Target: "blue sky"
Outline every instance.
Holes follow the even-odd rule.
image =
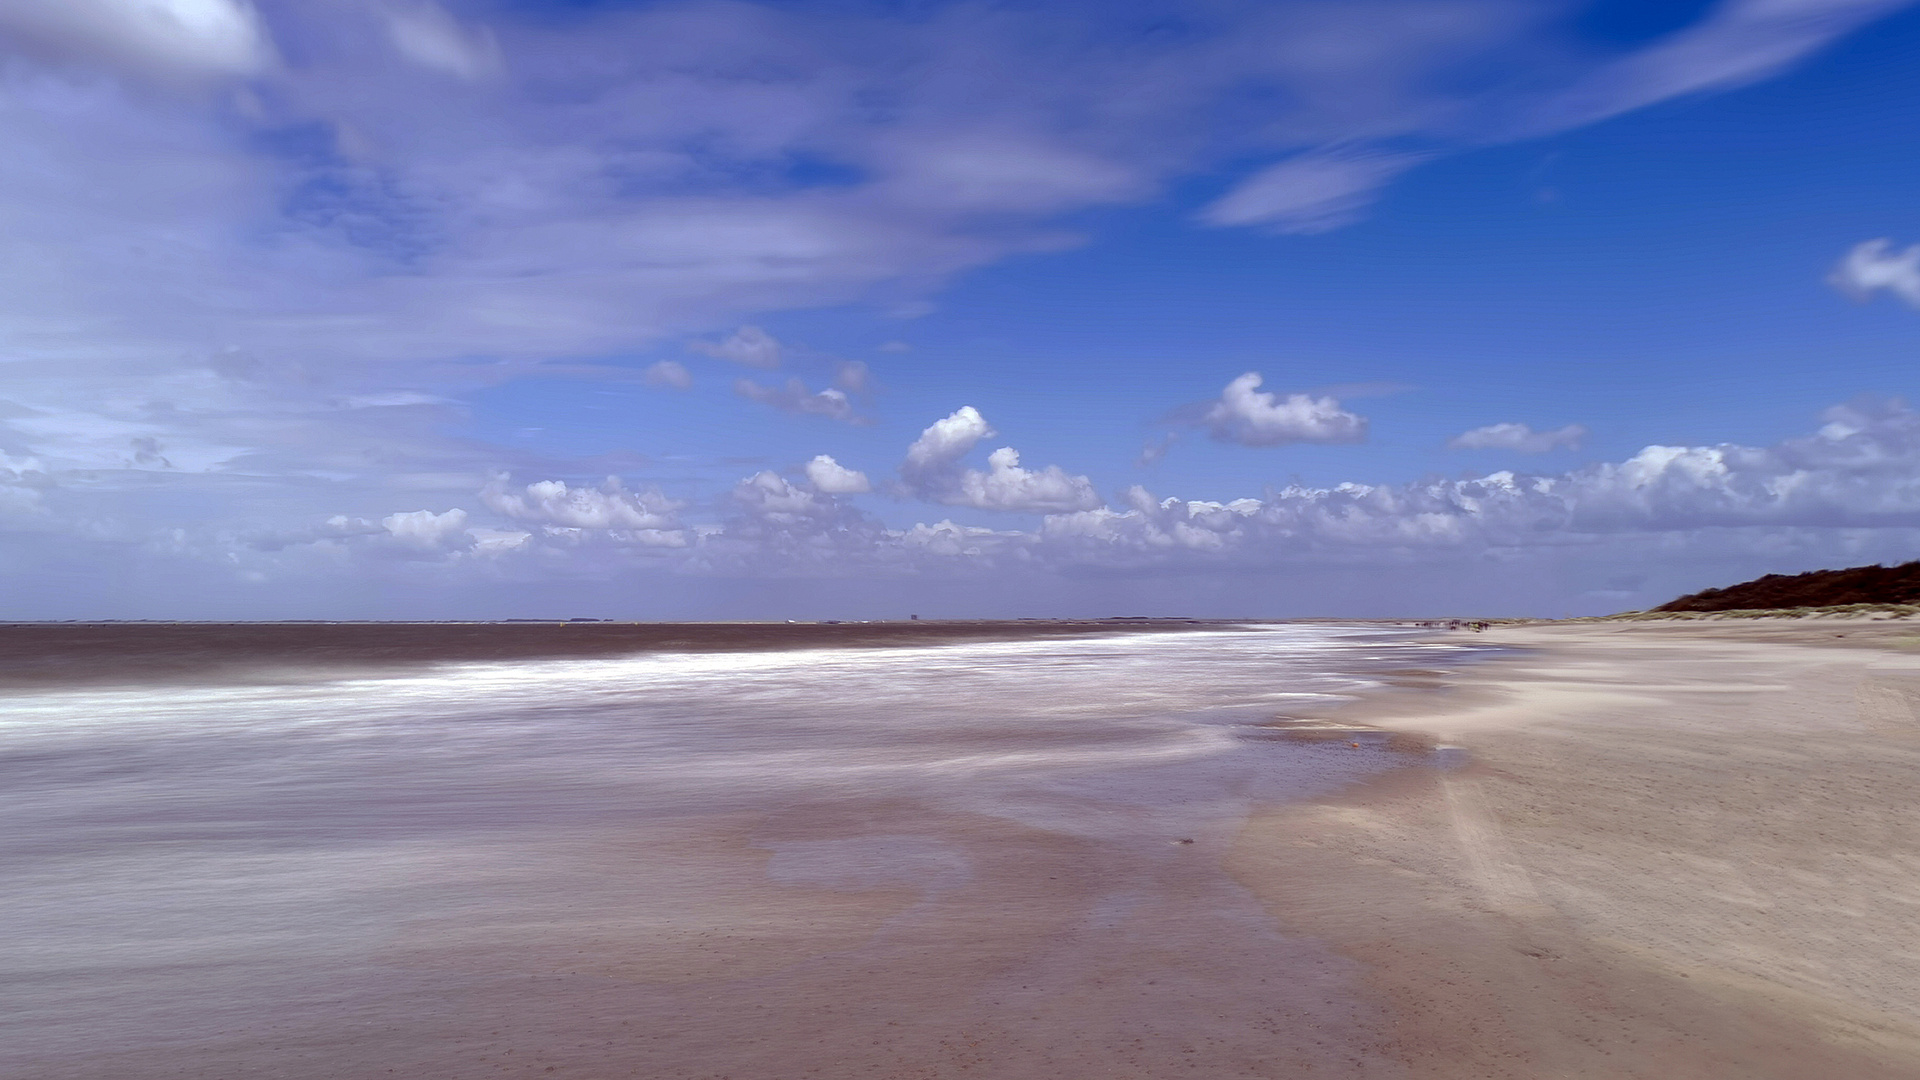
[[[1920,416],[1909,410],[1920,291],[1912,175],[1920,158],[1920,8],[1901,0],[1757,0],[1661,4],[1424,0],[1131,3],[542,3],[495,0],[8,0],[0,5],[0,236],[0,575],[12,618],[408,617],[875,618],[906,616],[1567,614],[1623,610],[1757,574],[1920,556]]]

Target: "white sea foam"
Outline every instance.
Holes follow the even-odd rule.
[[[1279,626],[884,648],[694,653],[424,666],[400,673],[289,677],[280,683],[55,689],[0,698],[0,903],[22,948],[0,964],[20,994],[0,993],[0,1041],[39,1049],[200,1036],[298,998],[289,970],[359,981],[401,927],[418,923],[510,925],[619,910],[624,889],[648,889],[643,865],[627,885],[608,885],[606,862],[561,856],[577,836],[657,835],[681,822],[780,822],[801,807],[911,806],[917,832],[870,820],[841,835],[754,836],[764,881],[836,889],[912,887],[931,897],[966,885],[974,871],[959,839],[928,832],[927,820],[998,820],[1029,835],[1164,851],[1177,840],[1227,837],[1252,803],[1324,792],[1381,766],[1385,751],[1342,752],[1245,737],[1252,723],[1356,693],[1388,667],[1432,664],[1436,644],[1367,627]]]

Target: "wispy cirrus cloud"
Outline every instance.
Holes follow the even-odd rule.
[[[549,498],[518,487],[473,502],[490,469],[575,475],[478,433],[461,401],[471,390],[538,369],[551,376],[693,339],[698,353],[771,371],[786,358],[767,326],[782,312],[847,304],[911,315],[956,274],[1023,252],[1059,249],[1090,208],[1150,204],[1200,184],[1222,193],[1197,211],[1206,224],[1302,234],[1361,219],[1378,192],[1431,158],[1580,126],[1654,103],[1767,78],[1901,4],[1895,0],[1734,0],[1662,39],[1606,52],[1558,49],[1570,8],[1499,0],[974,5],[771,4],[588,5],[555,19],[484,1],[350,0],[325,4],[199,0],[17,0],[0,6],[0,230],[9,240],[0,269],[0,361],[11,375],[0,410],[0,514],[23,534],[150,550],[216,567],[250,536],[297,535],[337,516],[368,528],[281,551],[332,544],[396,550],[436,529],[441,550],[530,554],[601,528],[560,519],[639,496],[572,487]],[[1001,449],[969,466],[981,435],[902,481],[944,506],[1059,514],[1107,512],[1091,479]],[[1256,378],[1229,386],[1195,426],[1235,443],[1354,442],[1367,423],[1332,394],[1273,394]],[[854,422],[870,373],[843,364],[831,383],[744,381],[741,396],[792,412]],[[1920,297],[1912,251],[1857,248],[1835,277],[1851,291]],[[933,523],[913,533],[921,553],[1040,543],[969,525]],[[688,365],[662,360],[639,377],[657,387],[686,387]],[[701,548],[691,527],[659,523],[625,530]],[[854,494],[818,480],[789,483],[816,500]],[[736,498],[727,511],[800,543]],[[864,537],[842,504],[819,520]],[[66,556],[54,539],[17,563]]]
[[[1481,450],[1490,449],[1504,449],[1527,453],[1542,453],[1558,449],[1577,449],[1589,433],[1584,425],[1570,424],[1558,429],[1538,431],[1523,423],[1502,422],[1469,430],[1449,440],[1448,446],[1453,449]]]
[[[1501,138],[1527,137],[1586,125],[1677,97],[1737,87],[1772,76],[1858,28],[1911,5],[1912,0],[1728,0],[1715,6],[1702,20],[1639,49],[1606,62],[1521,112],[1521,120]]]
[[[1384,186],[1401,173],[1425,160],[1427,155],[1335,148],[1305,153],[1269,167],[1244,180],[1201,212],[1202,221],[1219,226],[1257,226],[1277,232],[1310,234],[1330,231],[1357,221]]]
[[[1051,242],[1057,214],[1159,197],[1175,179],[1225,172],[1231,190],[1203,212],[1210,223],[1313,232],[1351,221],[1384,183],[1430,156],[1588,122],[1669,98],[1762,78],[1901,4],[1896,0],[1744,0],[1664,39],[1584,69],[1527,43],[1554,31],[1549,12],[1500,0],[1384,0],[1111,9],[1083,5],[997,10],[938,3],[909,21],[859,7],[706,3],[583,11],[563,20],[517,19],[509,7],[409,0],[256,8],[234,0],[22,0],[0,12],[0,48],[26,59],[8,77],[14,107],[0,121],[14,166],[0,165],[0,221],[14,240],[0,286],[16,301],[0,332],[12,355],[231,348],[328,364],[421,362],[468,355],[545,358],[605,354],[759,312],[860,300],[884,286],[896,306],[955,272]],[[213,97],[145,93],[136,80],[153,63],[224,81]],[[720,355],[767,367],[778,350],[740,333],[710,344]],[[1459,76],[1493,66],[1514,76],[1462,100]],[[127,238],[111,249],[84,241],[100,234]]]

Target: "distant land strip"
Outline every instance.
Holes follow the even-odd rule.
[[[1771,574],[1739,584],[1685,595],[1651,610],[1655,612],[1708,612],[1847,607],[1858,605],[1920,605],[1920,560],[1891,567],[1877,565],[1808,572],[1794,575]]]

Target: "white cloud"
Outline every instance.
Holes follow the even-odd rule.
[[[675,513],[682,507],[655,490],[628,491],[617,478],[609,477],[600,488],[572,487],[557,479],[527,484],[521,492],[510,490],[506,476],[496,476],[481,492],[483,502],[495,512],[514,520],[544,523],[561,527],[595,530],[674,530],[680,527]]]
[[[720,530],[703,533],[699,547],[684,565],[691,571],[722,575],[845,576],[900,565],[902,552],[896,539],[883,526],[825,490],[801,487],[768,470],[739,481],[730,494],[731,513]]]
[[[719,342],[695,341],[689,343],[689,349],[711,357],[762,368],[779,367],[782,355],[782,343],[758,326],[743,326]]]
[[[1757,77],[1895,5],[1797,0],[1721,4],[1695,27],[1598,67],[1554,47],[1562,8],[1489,0],[1448,3],[1225,3],[1150,38],[1113,5],[934,5],[910,20],[873,14],[880,8],[750,4],[590,5],[561,21],[528,16],[513,5],[397,0],[259,5],[233,0],[3,0],[0,15],[7,106],[0,111],[1,352],[18,412],[0,412],[0,452],[35,468],[0,483],[0,500],[42,528],[130,545],[152,537],[152,550],[293,559],[292,550],[399,547],[380,523],[396,506],[453,506],[500,468],[543,477],[572,470],[510,443],[488,446],[460,437],[460,399],[540,365],[560,371],[811,306],[858,303],[912,317],[953,273],[1062,243],[1060,215],[1199,181],[1236,161],[1279,162],[1216,203],[1212,216],[1258,227],[1322,227],[1356,211],[1413,149],[1438,155]],[[544,498],[501,487],[501,560],[626,558],[608,528],[566,524]],[[934,499],[1021,504],[1050,483],[1055,506],[1088,498],[1058,469],[967,470],[956,457],[928,473]],[[1338,435],[1360,421],[1326,396],[1251,410],[1273,427]],[[1881,245],[1856,258],[1848,287],[1915,296],[1910,254]],[[853,406],[802,386],[758,390],[770,403],[844,417]],[[354,534],[253,550],[246,537],[293,536],[339,508]],[[779,343],[740,331],[706,344],[742,363],[773,364]],[[892,560],[907,542],[866,525],[830,534],[842,561],[859,535]],[[1025,534],[989,531],[953,542],[977,553],[1040,550]],[[1800,485],[1846,482],[1888,497],[1893,478],[1817,471]],[[690,558],[706,551],[691,525],[650,530]],[[1222,395],[1229,437],[1267,430],[1234,413]],[[9,550],[10,565],[33,566],[38,554]]]
[[[1126,511],[1105,509],[1048,518],[1040,535],[1058,558],[1129,562],[1179,561],[1194,556],[1271,563],[1324,555],[1363,561],[1418,552],[1548,549],[1603,536],[1686,534],[1708,529],[1909,529],[1920,525],[1920,415],[1894,403],[1847,405],[1828,410],[1818,434],[1763,448],[1730,445],[1691,447],[1649,446],[1623,462],[1595,464],[1560,475],[1528,476],[1502,471],[1464,480],[1430,480],[1402,485],[1341,484],[1330,488],[1293,487],[1227,503],[1154,499],[1141,488],[1131,489]]]
[[[437,550],[456,540],[471,542],[465,531],[467,515],[464,510],[456,508],[437,515],[428,510],[392,514],[382,519],[381,525],[390,536],[404,544],[426,550]]]
[[[1885,290],[1899,297],[1911,306],[1920,307],[1920,244],[1895,253],[1890,241],[1883,238],[1856,244],[1835,268],[1827,280],[1836,287],[1860,300],[1869,299],[1876,291]]]
[[[900,472],[909,490],[919,497],[953,505],[964,505],[986,510],[1045,513],[1089,509],[1103,503],[1087,477],[1068,474],[1055,465],[1034,472],[1020,467],[1018,451],[1004,446],[989,455],[987,471],[965,469],[960,462],[982,440],[996,433],[973,406],[965,406],[927,427],[909,448]]]
[[[1067,474],[1057,466],[1050,465],[1036,472],[1019,467],[1019,453],[1010,447],[1002,447],[989,454],[988,471],[968,470],[959,476],[952,489],[943,496],[943,501],[987,510],[1050,513],[1093,509],[1103,502],[1087,477]]]
[[[473,554],[485,557],[503,557],[527,548],[532,538],[532,534],[524,531],[481,528],[476,527],[468,530],[473,539]]]
[[[818,455],[805,464],[805,473],[810,483],[820,492],[831,495],[861,494],[871,491],[869,479],[864,473],[844,467],[829,455]]]
[[[909,447],[902,468],[903,474],[910,484],[916,484],[945,472],[982,440],[996,433],[977,409],[969,404],[928,426]]]
[[[1555,430],[1536,432],[1524,423],[1503,422],[1470,430],[1449,440],[1448,447],[1456,449],[1504,449],[1527,453],[1542,453],[1562,448],[1577,449],[1589,433],[1585,425],[1571,424]]]
[[[786,524],[831,514],[837,504],[822,491],[818,492],[796,486],[774,472],[763,471],[741,481],[733,490],[732,497],[736,503],[751,509],[758,517]]]
[[[1474,106],[1489,116],[1509,115],[1514,119],[1490,121],[1467,142],[1483,145],[1536,137],[1585,125],[1682,96],[1735,88],[1772,76],[1867,23],[1911,5],[1912,0],[1728,0],[1699,22],[1594,68],[1563,88],[1509,99],[1496,95]],[[1358,219],[1386,183],[1439,151],[1411,153],[1374,149],[1336,138],[1312,141],[1304,152],[1253,174],[1201,212],[1201,219],[1215,225],[1255,226],[1282,233],[1316,233],[1342,227]],[[1404,24],[1395,28],[1425,51],[1388,56],[1392,34],[1371,42],[1362,36],[1339,35],[1349,59],[1377,63],[1383,71],[1418,70],[1447,56],[1447,46],[1466,44],[1443,36],[1428,38]],[[1396,116],[1382,125],[1394,135],[1425,134],[1447,141],[1460,137],[1440,117],[1457,116],[1462,102],[1433,101],[1431,127]],[[1495,18],[1483,21],[1466,9],[1453,15],[1491,39],[1515,29],[1512,23]],[[1374,92],[1375,88],[1344,87],[1346,94]],[[1324,69],[1317,73],[1335,83],[1342,77]]]
[[[160,73],[196,75],[245,75],[259,72],[273,62],[274,51],[255,9],[245,0],[9,0],[0,6],[0,33],[10,32],[38,45],[62,52],[94,53]]]
[[[949,519],[932,524],[919,523],[890,539],[910,551],[932,555],[947,560],[990,560],[1001,554],[1022,549],[1030,537],[1019,532],[958,525]]]
[[[734,389],[738,395],[773,407],[781,411],[801,415],[814,415],[845,423],[858,424],[867,422],[856,410],[846,391],[833,386],[816,392],[809,390],[801,379],[793,377],[782,387],[768,387],[746,379],[735,380]]]
[[[429,0],[393,3],[383,12],[392,44],[403,56],[424,67],[469,80],[479,79],[497,72],[500,66],[499,47],[491,31],[485,27],[464,27],[443,8]]]
[[[647,367],[642,374],[643,381],[650,386],[687,390],[692,384],[692,378],[686,367],[678,362],[671,360],[661,360]]]
[[[1716,6],[1706,19],[1595,70],[1572,87],[1530,110],[1514,135],[1524,137],[1577,127],[1683,95],[1741,86],[1774,75],[1862,25],[1909,6],[1912,0],[1729,0]]]
[[[172,414],[167,411],[124,407],[113,413],[89,408],[81,409],[46,406],[27,409],[0,422],[0,428],[22,439],[49,470],[171,470],[204,473],[229,467],[247,451],[229,436],[239,433],[192,429],[192,417]]]
[[[1309,234],[1330,231],[1354,222],[1375,199],[1380,188],[1428,156],[1347,148],[1310,152],[1269,167],[1246,179],[1202,211],[1200,217],[1209,224],[1227,226],[1260,226],[1281,233]]]
[[[1152,194],[1250,157],[1285,158],[1214,204],[1211,220],[1285,229],[1324,228],[1349,216],[1410,157],[1510,137],[1494,118],[1525,113],[1564,72],[1566,53],[1537,46],[1561,30],[1536,6],[1493,0],[1447,3],[1225,3],[1173,34],[1141,37],[1135,19],[1104,6],[1022,7],[986,17],[971,5],[939,5],[917,18],[794,4],[595,5],[557,22],[489,4],[487,32],[465,17],[482,5],[403,0],[272,6],[273,28],[301,63],[272,69],[272,86],[191,105],[117,84],[127,65],[246,75],[273,67],[264,22],[241,0],[16,0],[0,5],[0,44],[16,74],[0,124],[0,229],[10,240],[1,275],[0,355],[23,359],[188,356],[223,347],[320,376],[358,365],[414,370],[455,358],[542,362],[627,352],[779,310],[861,302],[912,314],[953,273],[1064,242],[1057,215]],[[1694,29],[1740,55],[1803,54],[1893,2],[1771,0],[1729,5]],[[778,344],[744,329],[704,347],[745,364],[772,365]],[[1462,94],[1459,80],[1493,64],[1512,67],[1496,88]],[[1664,77],[1630,93],[1604,95],[1610,108],[1678,90]],[[442,76],[483,71],[497,53],[505,63],[482,91]],[[1709,82],[1767,66],[1713,64]]]
[[[63,485],[26,462],[0,490],[0,514],[18,508],[10,553],[20,559],[32,544],[78,547],[104,543],[178,569],[165,580],[205,581],[208,573],[252,575],[321,596],[351,574],[432,573],[451,585],[518,580],[542,598],[557,580],[596,581],[642,567],[737,582],[777,577],[865,582],[901,577],[935,589],[976,581],[984,603],[1000,603],[1015,576],[1037,596],[1100,572],[1099,603],[1123,603],[1142,582],[1179,580],[1220,601],[1183,591],[1167,601],[1184,610],[1231,610],[1260,588],[1275,603],[1331,580],[1345,583],[1315,600],[1392,614],[1438,606],[1469,609],[1553,603],[1652,603],[1710,580],[1737,580],[1763,571],[1906,558],[1920,541],[1920,416],[1898,402],[1862,402],[1826,410],[1816,433],[1766,446],[1650,446],[1624,459],[1541,476],[1510,472],[1393,484],[1298,485],[1228,500],[1158,498],[1137,486],[1114,508],[1099,506],[1073,476],[1022,469],[1010,450],[997,453],[984,472],[965,471],[958,456],[979,443],[986,422],[960,416],[921,456],[947,484],[933,493],[942,502],[999,509],[1053,510],[1032,530],[988,529],[942,521],[893,530],[819,487],[763,471],[740,482],[723,501],[718,523],[682,524],[679,507],[655,493],[572,487],[557,480],[515,487],[499,476],[482,497],[501,522],[474,522],[453,512],[411,511],[370,518],[338,515],[316,529],[242,535],[204,525],[157,530],[144,538],[85,510],[86,489]],[[125,507],[127,491],[98,504]]]
[[[1300,443],[1351,443],[1364,441],[1367,433],[1367,419],[1344,410],[1335,398],[1292,394],[1281,400],[1273,393],[1258,390],[1264,379],[1259,373],[1247,373],[1229,382],[1220,399],[1210,405],[1200,419],[1215,439],[1250,446],[1273,446]]]

